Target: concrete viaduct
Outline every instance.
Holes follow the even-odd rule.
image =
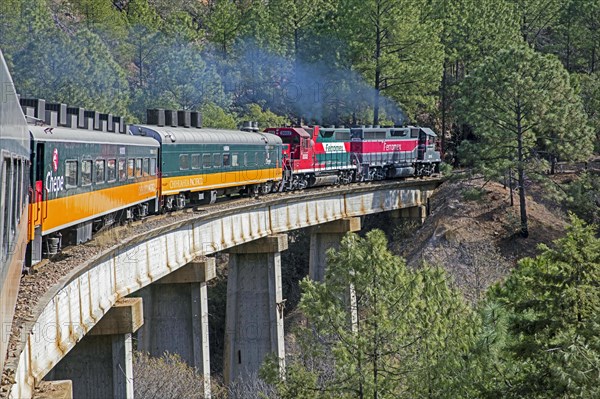
[[[429,197],[440,181],[428,179],[400,181],[362,185],[274,198],[207,216],[195,216],[183,222],[172,223],[125,240],[82,264],[62,279],[40,305],[18,339],[16,357],[8,360],[7,366],[15,371],[13,383],[8,392],[10,398],[32,398],[36,386],[52,384],[51,392],[44,397],[133,398],[132,334],[137,333],[137,348],[159,357],[165,351],[179,354],[189,364],[198,368],[205,376],[205,397],[210,397],[210,370],[208,337],[207,282],[215,276],[215,259],[207,256],[223,251],[229,252],[224,369],[225,382],[231,381],[247,372],[257,372],[266,354],[275,353],[281,360],[281,366],[285,367],[283,308],[280,253],[287,248],[287,231],[312,226],[310,246],[310,276],[317,280],[323,279],[326,249],[337,246],[345,232],[360,230],[360,216],[393,210],[402,216],[424,220]]]

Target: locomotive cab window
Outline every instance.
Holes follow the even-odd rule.
[[[78,162],[74,160],[70,160],[65,162],[65,184],[66,188],[72,188],[77,187],[78,183]]]
[[[410,129],[411,131],[411,138],[417,138],[419,137],[419,133],[420,129],[418,128],[414,128]]]
[[[101,184],[105,182],[105,160],[100,159],[95,161],[95,175],[94,173],[95,178],[94,180],[96,184]]]
[[[183,154],[179,156],[179,160],[180,170],[188,170],[189,168],[189,155],[187,154]]]
[[[129,179],[133,179],[135,175],[135,159],[128,159],[127,162],[127,178]]]
[[[126,160],[124,159],[119,159],[118,162],[118,168],[119,180],[121,181],[125,181],[127,177],[126,164]]]
[[[150,174],[153,176],[155,176],[157,172],[156,167],[156,160],[155,158],[151,158],[150,161]]]
[[[200,169],[200,154],[193,154],[191,157],[191,168],[195,170]]]
[[[107,178],[108,182],[114,182],[116,179],[116,159],[109,159],[107,162]]]
[[[223,166],[225,167],[229,167],[231,162],[230,161],[230,155],[229,153],[225,153],[224,155],[223,153]]]
[[[136,177],[140,177],[143,175],[142,166],[142,160],[141,158],[137,158],[135,161],[135,175]]]
[[[202,164],[203,168],[210,168],[211,166],[211,154],[203,154],[202,157]]]
[[[81,184],[82,186],[86,186],[91,185],[92,181],[92,161],[90,160],[84,160],[82,161]]]

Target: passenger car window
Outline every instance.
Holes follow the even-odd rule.
[[[6,160],[4,160],[0,166],[0,212],[4,213],[0,219],[0,246],[2,249],[2,256],[5,252],[4,227],[4,223],[7,217],[8,208],[5,203],[6,199],[5,199],[8,192],[6,184],[6,168],[7,170]]]
[[[235,167],[238,166],[239,166],[238,158],[238,154],[237,153],[233,153],[235,154],[232,154],[231,163],[231,165]]]
[[[150,167],[149,163],[149,159],[148,158],[144,158],[143,161],[143,176],[147,176],[150,175],[149,167]]]
[[[82,161],[81,185],[84,186],[91,185],[92,181],[92,162],[93,161],[89,160]]]
[[[213,166],[216,167],[220,167],[221,165],[221,154],[213,154]]]
[[[230,166],[230,154],[226,153],[224,154],[223,155],[223,166],[227,167]]]
[[[95,183],[99,184],[104,183],[105,179],[105,160],[96,160],[95,163],[95,180],[94,178]]]
[[[20,220],[21,213],[22,207],[22,175],[23,171],[22,166],[22,160],[16,158],[15,163],[15,169],[14,186],[15,192],[14,196],[15,202],[14,200],[15,207],[14,209],[15,227],[17,226]]]
[[[211,155],[209,154],[203,154],[202,158],[202,162],[203,168],[210,168],[211,166]]]
[[[65,161],[65,187],[70,188],[77,187],[78,181],[77,177],[78,173],[78,161]]]
[[[189,168],[189,155],[185,154],[179,156],[180,170],[188,170]]]
[[[153,176],[155,176],[157,172],[156,169],[156,160],[155,158],[151,158],[150,161],[150,174]]]
[[[10,205],[12,200],[11,195],[14,195],[11,191],[12,187],[12,162],[10,158],[5,158],[2,176],[2,209],[4,210],[2,232],[2,248],[4,256],[8,253],[9,243],[11,236],[11,212],[12,210]]]
[[[107,162],[107,178],[108,182],[112,182],[116,180],[116,160],[114,159],[109,159]]]
[[[119,180],[122,181],[126,180],[127,176],[126,167],[126,160],[124,159],[119,159],[118,164]]]
[[[127,162],[127,178],[130,179],[134,178],[135,174],[135,159],[128,159]]]
[[[191,168],[194,169],[200,169],[200,154],[193,154],[191,157]]]
[[[135,161],[135,176],[137,177],[141,177],[143,173],[142,168],[142,160],[141,158],[137,158]]]

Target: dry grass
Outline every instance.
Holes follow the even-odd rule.
[[[167,353],[161,358],[152,357],[142,352],[134,352],[134,396],[138,399],[191,399],[204,398],[204,381],[202,375],[198,373],[195,369],[188,366],[178,355]],[[220,397],[218,387],[216,387],[214,397]]]

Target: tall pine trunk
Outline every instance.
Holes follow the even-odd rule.
[[[528,219],[526,207],[525,177],[524,168],[523,138],[522,115],[520,101],[517,105],[517,120],[518,162],[517,168],[518,174],[518,187],[519,191],[520,213],[521,228],[520,233],[523,238],[527,238],[529,234],[528,231]]]
[[[448,60],[445,58],[443,66],[443,74],[441,88],[441,108],[442,118],[441,143],[440,141],[441,149],[441,153],[443,157],[446,149],[445,138],[446,130],[447,128],[446,124],[447,124],[446,118],[447,118],[446,112],[447,94],[447,81],[448,77],[447,72],[447,64]]]
[[[373,107],[374,111],[373,121],[373,125],[379,125],[380,94],[381,84],[381,69],[380,64],[382,35],[379,23],[380,17],[380,5],[378,1],[377,6],[377,18],[378,20],[376,26],[376,38],[375,61],[375,86],[374,103]]]

